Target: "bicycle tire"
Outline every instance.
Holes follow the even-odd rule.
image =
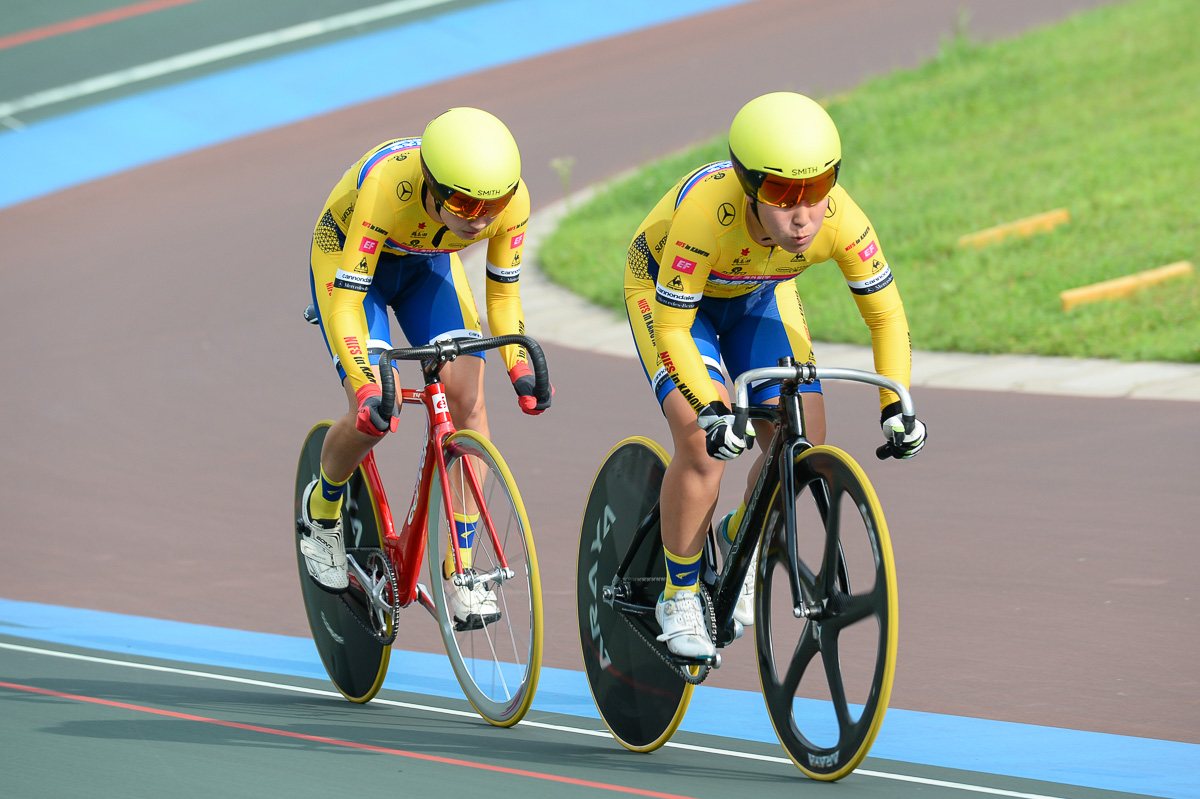
[[[835,781],[851,773],[865,758],[881,726],[890,697],[896,663],[898,610],[895,565],[881,505],[863,470],[848,454],[834,447],[820,446],[805,450],[794,457],[796,492],[796,546],[802,597],[807,607],[821,609],[812,619],[795,617],[787,554],[788,545],[781,487],[778,480],[770,494],[756,579],[755,624],[760,680],[768,712],[780,741],[795,765],[811,779]],[[824,537],[810,535],[817,524],[827,532]],[[820,668],[808,669],[819,660]]]
[[[294,535],[300,584],[312,638],[328,675],[339,692],[348,700],[355,703],[366,703],[378,694],[386,675],[392,647],[380,643],[363,624],[361,618],[370,612],[364,595],[353,586],[343,595],[331,594],[317,586],[309,576],[299,548],[299,537]],[[343,529],[348,547],[381,548],[377,506],[361,466],[351,476],[343,506]],[[314,426],[307,436],[301,451],[297,472],[294,514],[295,520],[301,517],[300,505],[306,486],[319,476],[321,448],[332,421],[323,421]],[[363,616],[357,618],[347,603],[356,603]],[[392,633],[390,617],[385,623]]]
[[[523,501],[506,463],[491,442],[472,430],[460,430],[447,437],[444,443],[447,478],[456,508],[468,492],[492,520],[499,543],[499,550],[486,529],[482,514],[471,551],[472,563],[477,573],[492,572],[500,567],[502,554],[513,574],[510,579],[486,583],[496,596],[499,618],[477,627],[462,628],[455,623],[447,594],[455,588],[442,569],[450,551],[449,530],[441,481],[436,474],[430,489],[428,533],[431,592],[444,644],[456,677],[472,706],[488,723],[503,727],[514,725],[527,713],[534,699],[544,650],[541,586],[534,543]],[[476,495],[461,466],[468,458],[481,490]]]
[[[655,441],[635,435],[620,442],[605,458],[592,485],[583,517],[577,563],[576,596],[581,649],[590,690],[602,719],[617,741],[631,751],[648,752],[657,749],[669,740],[682,721],[694,688],[635,632],[626,618],[603,599],[602,588],[611,585],[641,523],[657,504],[663,476],[670,457]],[[647,535],[625,576],[666,581],[660,535]]]

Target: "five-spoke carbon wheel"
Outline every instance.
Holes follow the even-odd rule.
[[[890,696],[896,661],[898,616],[895,567],[882,509],[864,472],[848,454],[834,447],[820,446],[803,451],[794,458],[795,501],[777,484],[769,505],[757,575],[755,632],[763,694],[774,728],[788,755],[805,774],[817,780],[838,780],[860,765],[880,728]],[[789,535],[787,505],[795,507],[794,535]]]

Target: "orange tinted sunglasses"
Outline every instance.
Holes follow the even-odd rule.
[[[804,202],[810,205],[818,203],[825,198],[836,184],[838,173],[838,165],[818,176],[804,179],[790,179],[767,173],[756,193],[757,200],[771,206],[788,208]]]
[[[448,196],[441,200],[443,206],[454,215],[466,220],[474,220],[483,217],[499,215],[507,206],[515,194],[515,186],[513,190],[499,198],[484,200],[472,197],[456,190],[451,190]]]
[[[473,220],[483,217],[500,215],[514,197],[517,186],[504,195],[490,199],[477,198],[434,180],[422,158],[422,171],[427,185],[437,201],[451,213],[462,219]]]

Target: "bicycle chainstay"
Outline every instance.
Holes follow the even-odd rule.
[[[626,613],[619,614],[651,650],[686,682],[693,685],[697,685],[703,682],[711,670],[709,666],[700,665],[697,675],[691,675],[688,665],[682,665],[667,654],[665,645],[647,636],[637,623]],[[716,641],[716,630],[715,617],[710,596],[704,586],[697,584],[697,590],[702,596],[702,605],[705,609],[708,620],[710,640]],[[644,578],[624,578],[629,583],[658,583],[665,586],[666,578],[648,577]]]
[[[397,580],[390,561],[382,549],[376,548],[346,548],[347,556],[356,555],[361,555],[363,559],[355,558],[361,567],[368,562],[372,554],[378,555],[380,561],[384,564],[393,604],[391,611],[391,633],[383,636],[369,619],[364,619],[359,609],[347,600],[346,593],[339,594],[340,599],[353,617],[382,645],[389,646],[394,642],[397,636],[399,607],[396,598],[398,594]]]

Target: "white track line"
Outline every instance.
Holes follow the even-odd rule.
[[[397,0],[387,3],[232,41],[87,79],[76,83],[35,93],[15,100],[0,103],[0,120],[6,120],[20,113],[161,76],[344,29],[446,4],[453,0]],[[9,119],[9,127],[19,128],[19,123],[13,125]]]
[[[339,692],[221,674],[90,656],[0,642],[1,649],[92,663],[202,678],[318,696],[342,698]],[[857,775],[1018,799],[1063,799],[1055,796],[1019,792],[918,777],[861,769],[852,772]],[[793,765],[790,759],[680,743],[666,742],[666,747],[743,759]],[[404,702],[375,697],[370,703],[459,717],[478,718],[478,713]],[[574,734],[609,738],[612,734],[607,730],[595,730],[524,720],[520,724],[524,726]]]

